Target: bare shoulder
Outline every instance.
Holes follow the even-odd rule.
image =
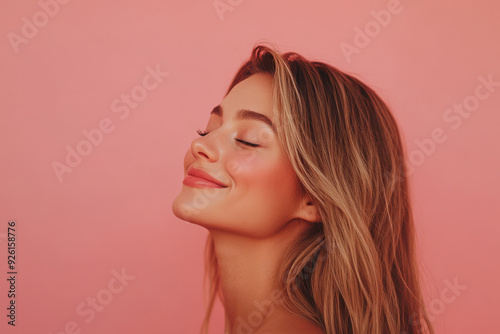
[[[305,319],[300,318],[293,316],[289,315],[285,317],[277,317],[273,319],[274,321],[269,322],[267,325],[260,328],[252,334],[288,334],[292,333],[297,334],[326,334],[320,327],[313,323]]]
[[[318,327],[313,325],[306,329],[306,328],[288,328],[272,329],[268,329],[258,330],[253,334],[288,334],[292,333],[297,334],[325,334],[325,333],[322,329]]]
[[[279,329],[273,330],[269,329],[265,329],[261,331],[260,330],[253,333],[256,334],[288,334],[292,333],[297,334],[325,334],[325,332],[318,327],[315,327],[307,330],[287,329]]]

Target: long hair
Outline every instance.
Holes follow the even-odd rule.
[[[285,256],[275,285],[282,291],[281,304],[286,310],[319,325],[327,334],[350,333],[434,333],[424,306],[416,257],[414,222],[411,207],[404,146],[395,120],[386,104],[373,90],[356,78],[322,62],[308,60],[295,52],[281,53],[270,47],[258,45],[253,48],[250,59],[243,64],[237,72],[226,94],[238,83],[256,73],[270,73],[273,77],[273,104],[278,141],[298,177],[303,194],[308,194],[319,211],[321,222],[294,243]],[[205,263],[209,299],[206,314],[202,326],[202,333],[208,333],[208,326],[215,299],[220,296],[220,279],[213,241],[209,233],[206,244]]]

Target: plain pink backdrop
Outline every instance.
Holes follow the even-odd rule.
[[[499,124],[500,87],[495,87],[460,124],[445,120],[454,104],[471,103],[481,77],[500,81],[499,4],[489,1],[401,1],[396,8],[393,1],[218,1],[226,4],[226,11],[218,14],[213,1],[73,1],[51,8],[53,16],[43,14],[39,1],[3,1],[0,9],[1,96],[0,233],[0,328],[2,333],[60,333],[73,320],[84,333],[196,333],[203,318],[202,261],[206,230],[178,219],[171,213],[171,202],[181,188],[183,173],[182,159],[198,128],[204,128],[211,108],[220,102],[235,72],[258,41],[274,43],[283,51],[296,51],[309,58],[324,61],[356,75],[375,89],[391,106],[416,165],[411,177],[420,259],[424,269],[426,299],[438,333],[497,333],[500,300],[498,259],[500,227]],[[103,119],[110,119],[114,128],[70,173],[64,173],[60,183],[52,167],[54,161],[64,163],[68,146],[74,149],[86,139],[82,131],[97,128]],[[7,326],[7,221],[17,221],[17,327]],[[127,115],[113,112],[112,102],[133,90],[138,94],[148,67],[170,73]],[[107,302],[91,321],[77,313],[77,308],[95,296]],[[114,270],[134,276],[120,292],[109,292]],[[223,312],[219,304],[213,318],[213,333],[223,332]],[[373,14],[391,8],[397,10],[381,26]],[[370,41],[355,39],[357,29],[370,29]],[[357,52],[347,58],[341,48],[358,42]],[[29,37],[16,47],[11,43],[14,34],[23,39],[23,31]],[[430,143],[433,131],[443,132],[439,142]],[[452,294],[447,286],[456,282],[463,287]],[[35,20],[39,26],[37,32],[23,26]]]

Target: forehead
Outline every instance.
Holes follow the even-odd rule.
[[[272,91],[273,83],[273,78],[271,74],[267,73],[258,73],[251,76],[234,86],[221,103],[221,107],[231,113],[242,108],[248,109],[265,115],[272,119],[273,101]]]

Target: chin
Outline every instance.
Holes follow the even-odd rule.
[[[200,211],[193,206],[186,205],[187,201],[183,200],[182,197],[183,197],[182,192],[173,200],[171,207],[172,211],[176,217],[180,219],[185,221],[189,221],[195,216],[199,213],[199,212]]]

